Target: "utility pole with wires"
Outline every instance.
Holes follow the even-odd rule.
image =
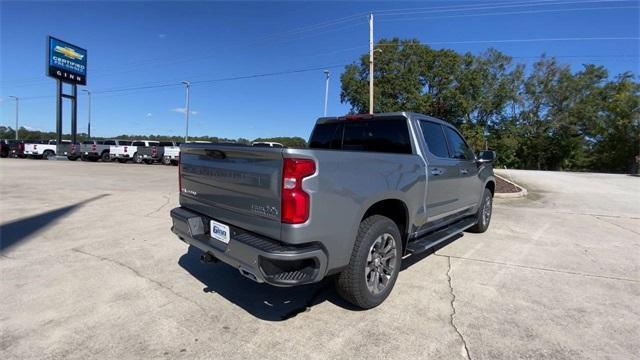
[[[189,120],[189,115],[190,91],[190,87],[191,83],[188,81],[182,81],[182,82],[186,87],[186,98],[185,119],[185,123],[186,128],[185,135],[185,143],[189,142],[188,141]]]
[[[324,70],[324,74],[326,75],[325,94],[324,105],[324,115],[326,118],[327,114],[328,100],[329,86],[329,82],[330,74],[329,70]]]
[[[370,13],[369,18],[369,30],[370,35],[369,44],[369,60],[370,64],[369,75],[369,114],[373,114],[374,110],[374,55],[373,24],[373,13]]]

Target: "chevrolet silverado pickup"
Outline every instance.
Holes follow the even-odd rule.
[[[453,125],[429,116],[413,113],[398,112],[321,118],[316,123],[307,148],[283,148],[243,147],[218,144],[182,144],[179,168],[180,207],[171,210],[172,230],[181,240],[202,250],[202,262],[221,261],[236,268],[248,279],[277,286],[291,286],[317,282],[330,275],[334,278],[337,291],[344,299],[361,308],[372,308],[383,302],[392,290],[399,273],[403,256],[427,250],[466,230],[480,233],[486,231],[490,223],[495,182],[492,164],[496,154],[492,151],[483,151],[476,155]]]
[[[58,145],[56,140],[49,140],[48,142],[42,141],[31,141],[25,142],[24,147],[24,155],[31,158],[45,159],[46,160],[55,158]],[[70,140],[62,140],[60,146],[61,148],[72,145]]]

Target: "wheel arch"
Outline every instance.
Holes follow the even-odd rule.
[[[408,209],[406,203],[402,200],[395,198],[387,198],[389,199],[380,200],[369,206],[362,216],[361,221],[373,215],[379,215],[387,217],[396,223],[401,234],[402,238],[403,253],[405,250],[408,237],[409,217]]]

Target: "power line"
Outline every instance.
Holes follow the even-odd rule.
[[[383,19],[378,22],[394,22],[416,20],[441,19],[454,18],[479,17],[489,16],[512,15],[524,14],[545,13],[563,12],[584,11],[604,10],[627,9],[639,9],[639,7],[633,6],[616,6],[612,7],[592,7],[582,8],[560,9],[536,10],[515,11],[474,14],[453,15],[422,17],[417,17],[393,19]]]
[[[618,3],[631,2],[628,0],[584,0],[582,1],[566,1],[554,2],[550,1],[540,2],[527,2],[511,3],[504,5],[469,5],[464,8],[459,7],[457,8],[452,7],[430,8],[414,8],[413,11],[384,13],[383,10],[375,14],[378,16],[396,16],[420,14],[450,12],[455,12],[477,10],[485,10],[511,8],[526,7],[549,6],[554,6],[558,5],[560,6],[576,4],[603,3]],[[414,11],[416,10],[422,10],[420,11]]]
[[[322,70],[346,66],[347,64],[333,64],[323,66],[290,70],[266,73],[253,74],[249,75],[230,77],[212,79],[191,81],[191,84],[202,84],[229,81],[268,77],[291,74],[295,74]],[[95,90],[91,92],[94,94],[108,94],[115,93],[130,92],[151,89],[157,89],[182,86],[182,84],[178,82],[174,83],[169,83],[141,86],[128,87],[107,89],[103,90]],[[29,100],[56,97],[49,95],[40,96],[22,97],[20,99]]]

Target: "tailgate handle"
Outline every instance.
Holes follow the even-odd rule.
[[[218,150],[205,149],[205,152],[206,156],[217,159],[224,159],[226,158],[226,154],[222,151]]]

